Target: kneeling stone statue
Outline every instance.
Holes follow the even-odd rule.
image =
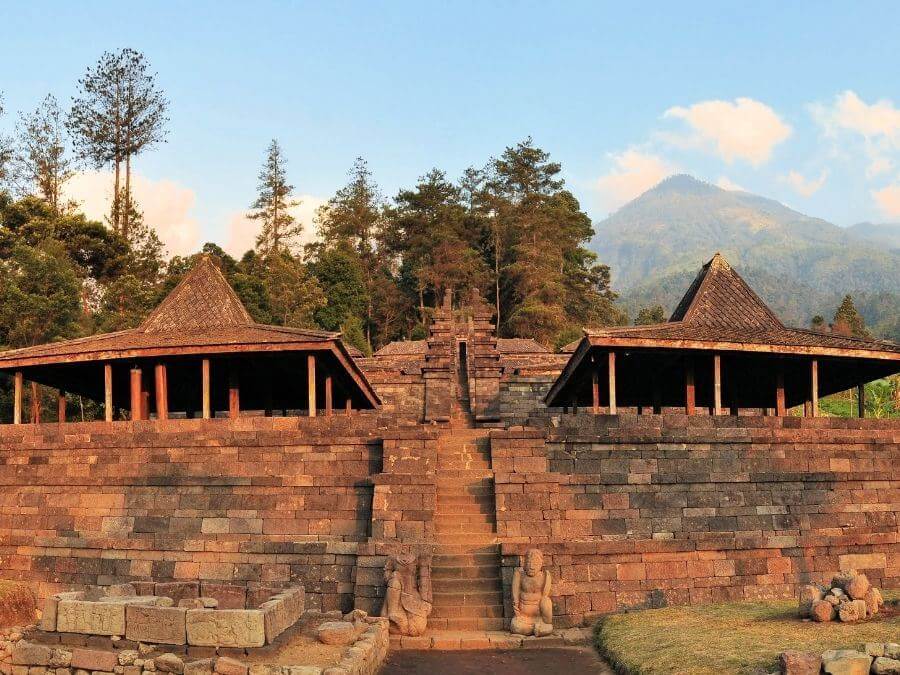
[[[514,615],[510,630],[515,634],[540,637],[548,635],[553,632],[552,619],[552,602],[550,598],[551,576],[549,572],[543,569],[543,559],[541,551],[537,549],[529,549],[525,554],[523,566],[517,568],[514,573],[511,590]]]
[[[389,618],[392,631],[407,636],[420,636],[426,631],[427,619],[432,609],[432,594],[430,574],[431,561],[429,556],[424,555],[420,557],[413,554],[403,554],[389,558],[385,566],[386,593],[380,616]]]

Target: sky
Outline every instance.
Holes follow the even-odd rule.
[[[190,253],[211,240],[237,255],[253,244],[256,224],[246,219],[268,142],[277,137],[289,162],[289,177],[302,203],[296,212],[313,237],[312,214],[344,184],[355,157],[363,156],[388,199],[436,166],[456,178],[469,166],[480,166],[529,135],[563,167],[563,177],[595,222],[672,173],[687,173],[729,189],[741,189],[775,198],[800,211],[845,226],[861,221],[900,222],[900,2],[764,2],[349,2],[11,2],[0,0],[0,88],[6,105],[0,133],[13,134],[18,111],[32,111],[49,92],[67,106],[83,73],[105,51],[129,46],[144,52],[171,102],[168,140],[134,160],[136,198],[172,254]],[[70,183],[69,192],[92,218],[104,214],[112,185],[107,173],[86,169]]]

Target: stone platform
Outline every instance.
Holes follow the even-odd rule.
[[[424,636],[414,637],[390,635],[390,649],[429,650],[475,650],[492,649],[505,650],[521,648],[541,648],[545,649],[590,644],[592,633],[591,628],[573,628],[555,632],[548,636],[539,638],[522,636],[503,631],[464,631],[442,630],[428,631]]]

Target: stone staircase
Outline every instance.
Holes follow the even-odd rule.
[[[503,604],[500,574],[500,550],[496,535],[494,487],[489,454],[489,429],[473,428],[474,424],[465,402],[461,400],[456,404],[450,427],[444,430],[438,441],[437,480],[437,509],[435,517],[436,545],[432,566],[433,608],[428,627],[437,630],[503,630]]]

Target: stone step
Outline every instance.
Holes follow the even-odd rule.
[[[456,497],[449,495],[438,496],[436,516],[440,517],[451,514],[462,515],[476,515],[480,514],[493,517],[495,512],[495,500],[485,495],[484,498],[473,499],[472,496],[460,496]]]
[[[462,479],[443,481],[438,478],[436,484],[436,488],[437,494],[454,495],[489,496],[493,497],[495,493],[493,483],[488,483],[484,481],[469,481]]]
[[[495,569],[499,568],[500,562],[500,558],[499,554],[492,551],[470,553],[468,552],[443,552],[434,554],[432,560],[433,568],[473,568],[490,567]],[[449,547],[441,546],[440,549],[444,551]]]
[[[432,580],[481,579],[498,579],[499,567],[496,561],[489,564],[477,565],[467,564],[439,566],[433,565],[431,572]]]
[[[432,587],[434,593],[443,594],[462,594],[475,593],[500,592],[502,587],[500,578],[496,576],[492,578],[464,579],[449,579],[432,577]]]
[[[444,545],[457,545],[463,547],[475,547],[493,545],[497,543],[497,539],[496,535],[487,533],[465,533],[450,532],[442,533],[438,539],[438,543]]]
[[[457,630],[480,631],[500,631],[504,629],[504,618],[436,618],[432,615],[428,620],[429,630]]]
[[[499,592],[490,596],[486,595],[477,601],[470,595],[441,594],[447,596],[442,602],[437,599],[438,594],[434,594],[434,602],[431,616],[442,618],[461,618],[465,617],[478,618],[502,618],[504,614],[502,600]],[[451,604],[452,600],[457,604]]]
[[[436,525],[476,524],[482,525],[483,524],[493,525],[495,521],[492,513],[462,513],[455,509],[449,509],[445,513],[439,507],[435,515],[434,521]]]
[[[450,535],[461,534],[484,535],[493,534],[497,531],[494,523],[445,523],[435,522],[435,529],[436,536],[439,541],[443,541],[443,535]]]
[[[435,477],[437,486],[445,485],[462,484],[476,484],[493,485],[493,472],[489,470],[479,469],[446,469],[437,473]]]

